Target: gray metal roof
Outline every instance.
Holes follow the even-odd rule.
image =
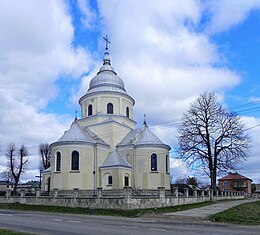
[[[61,142],[83,142],[94,143],[98,143],[102,144],[107,145],[104,141],[99,138],[96,134],[91,131],[86,127],[83,130],[82,128],[77,120],[74,120],[69,130],[64,133],[62,137],[59,138],[56,142],[56,143]]]
[[[130,131],[123,139],[118,145],[118,146],[123,145],[135,144],[136,141],[138,137],[141,133],[141,129],[134,129]]]
[[[119,167],[131,168],[131,167],[127,162],[117,151],[112,151],[114,152],[111,152],[105,160],[100,167],[101,168]]]
[[[92,137],[92,142],[98,143],[106,145],[108,145],[107,143],[98,137],[98,135],[97,135],[89,129],[86,127],[83,129],[85,135],[90,137],[91,139]]]
[[[118,76],[111,64],[111,60],[109,56],[108,52],[106,52],[103,60],[103,64],[100,69],[96,76],[92,78],[90,82],[89,87],[87,94],[104,91],[113,92],[118,92],[122,93],[127,94],[127,93],[124,87],[124,83],[122,79]]]
[[[14,185],[15,183],[11,181],[6,180],[4,181],[0,181],[0,185]]]
[[[154,134],[152,132],[148,127],[148,126],[145,125],[142,129],[138,139],[137,138],[136,144],[155,144],[164,145],[164,143]]]
[[[47,173],[51,172],[51,167],[50,167],[46,169],[41,171],[41,173]]]
[[[144,125],[143,128],[137,129],[135,129],[129,132],[121,142],[117,145],[118,147],[128,145],[155,145],[164,146],[170,149],[170,147],[164,143],[149,129],[147,125]]]

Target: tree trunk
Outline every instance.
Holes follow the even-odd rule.
[[[14,194],[15,197],[17,194],[17,189],[19,181],[19,179],[15,179],[15,183],[13,192]]]
[[[216,171],[214,168],[213,173],[212,185],[213,183],[212,187],[214,193],[216,190]]]

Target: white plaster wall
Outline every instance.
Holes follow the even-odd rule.
[[[120,167],[116,168],[106,168],[101,169],[102,185],[101,187],[104,189],[121,189],[125,187],[124,182],[124,177],[127,176],[129,177],[129,186],[131,186],[131,175],[132,177],[131,169],[123,168]],[[108,176],[111,175],[113,180],[113,181],[112,185],[108,185]]]
[[[121,142],[124,137],[129,133],[131,129],[127,127],[114,122],[109,122],[101,125],[97,125],[91,126],[88,128],[95,133],[95,134],[109,145],[110,145],[110,151],[112,151],[116,148],[117,144]]]
[[[170,189],[170,177],[169,173],[166,172],[166,155],[168,155],[168,150],[164,149],[166,148],[153,147],[147,148],[149,147],[144,147],[140,148],[137,148],[136,151],[134,158],[134,178],[135,186],[136,188],[145,189],[156,189],[159,187],[165,187],[166,189]],[[151,171],[151,156],[153,153],[157,154],[157,171]]]
[[[81,114],[83,118],[88,116],[87,111],[88,105],[92,103],[93,109],[93,115],[98,114],[107,114],[107,104],[112,102],[113,106],[113,112],[114,114],[126,116],[126,107],[129,107],[129,118],[133,120],[133,107],[134,105],[131,99],[126,96],[118,94],[119,93],[101,93],[97,94],[94,94],[84,98],[80,100],[81,110]]]
[[[99,186],[99,166],[105,159],[108,155],[108,149],[97,147],[96,161],[94,158],[94,146],[82,145],[73,144],[75,145],[70,145],[56,146],[52,148],[51,153],[52,154],[51,161],[52,168],[51,177],[51,189],[56,188],[63,190],[70,190],[74,188],[85,189],[93,189]],[[78,151],[80,156],[79,157],[79,171],[71,171],[71,155],[74,150]],[[61,171],[56,173],[55,169],[55,157],[57,151],[61,151]],[[95,171],[95,174],[92,173]]]

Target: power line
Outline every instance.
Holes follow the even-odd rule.
[[[256,125],[248,128],[243,131],[247,131],[255,128],[260,126],[260,123]]]
[[[230,106],[230,110],[235,112],[236,113],[240,113],[240,115],[243,114],[241,115],[248,113],[256,112],[260,111],[260,101],[254,101],[256,102],[251,102],[238,105],[231,107]]]
[[[250,102],[238,105],[232,106],[231,105],[230,109],[239,109],[240,107],[249,106],[256,105],[260,104],[260,101],[254,101]]]
[[[232,108],[238,112],[243,114],[253,112],[260,111],[260,101],[254,101],[256,102],[251,102],[238,105],[230,107]],[[181,123],[181,119],[170,119],[172,120],[162,121],[164,122],[153,123],[149,128],[153,130],[158,130],[167,129],[173,127],[178,127]],[[126,135],[127,133],[126,134],[127,130],[125,133],[121,131],[117,131],[113,133],[114,136],[118,136],[124,134]],[[108,137],[112,135],[112,131],[108,133],[102,135],[98,135],[102,138]],[[245,129],[245,131],[253,129],[259,126],[260,126],[260,123],[256,125]],[[29,148],[33,148],[35,149],[39,147],[40,146],[30,145]]]

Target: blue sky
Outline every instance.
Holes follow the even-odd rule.
[[[254,10],[245,20],[245,21],[230,29],[229,31],[218,34],[212,37],[212,40],[220,46],[221,53],[228,59],[228,63],[229,67],[233,69],[242,75],[242,83],[233,89],[231,91],[227,96],[231,100],[227,99],[226,101],[231,108],[237,105],[241,102],[246,103],[251,101],[250,98],[253,97],[258,97],[260,89],[259,85],[260,51],[260,32],[259,27],[260,17],[259,10]],[[254,112],[254,116],[259,117],[260,113],[259,111]]]
[[[0,171],[4,170],[5,163],[4,156],[5,150],[10,142],[27,145],[31,154],[30,164],[23,180],[34,178],[38,171],[37,149],[40,142],[54,142],[68,128],[75,115],[75,110],[80,111],[78,100],[86,92],[90,80],[96,73],[101,65],[104,48],[102,37],[108,34],[111,41],[110,50],[113,65],[119,76],[124,80],[127,91],[136,100],[135,117],[140,127],[145,112],[150,127],[164,142],[176,148],[176,125],[185,111],[198,95],[204,91],[215,91],[222,103],[242,116],[247,128],[260,124],[260,85],[259,81],[260,71],[260,0],[224,0],[218,1],[194,0],[174,1],[170,0],[152,1],[125,0],[121,1],[66,0],[46,1],[6,1],[0,1],[0,53],[0,108],[1,112],[0,123],[0,154],[1,158]],[[260,126],[248,131],[253,140],[250,158],[241,167],[239,171],[256,182],[260,182],[260,141],[258,137],[260,133]],[[171,170],[173,177],[192,175],[202,176],[197,172],[190,172],[185,165],[176,159],[172,151]]]
[[[241,110],[236,107],[238,102],[246,104],[252,101],[249,99],[253,97],[257,98],[259,92],[258,81],[259,75],[260,59],[256,56],[260,54],[259,41],[260,43],[260,29],[258,31],[260,19],[259,10],[255,9],[249,14],[243,22],[239,23],[227,31],[217,33],[211,36],[210,39],[218,48],[219,52],[225,57],[225,61],[220,63],[227,65],[231,69],[241,75],[242,82],[227,93],[226,96],[229,98],[225,100],[229,107],[235,111],[239,112]],[[106,32],[105,33],[99,20],[94,21],[95,26],[90,30],[86,29],[82,21],[82,17],[84,17],[78,5],[77,1],[69,1],[69,11],[72,17],[74,29],[74,34],[73,47],[82,46],[90,51],[94,56],[96,60],[100,59],[101,61],[103,55],[102,38]],[[69,114],[74,115],[74,111],[70,103],[68,106],[68,101],[71,95],[70,87],[74,87],[77,89],[81,85],[80,80],[69,81],[62,77],[55,84],[63,91],[45,107],[44,111],[49,112],[54,112],[62,114]],[[98,6],[96,1],[89,1],[90,9],[98,14]],[[201,20],[200,24],[192,29],[200,32],[205,28],[206,22]],[[260,112],[253,110],[255,116],[259,117]],[[74,105],[74,109],[78,110],[80,106]],[[85,71],[84,75],[88,75],[89,71]],[[251,108],[258,108],[254,106]]]

